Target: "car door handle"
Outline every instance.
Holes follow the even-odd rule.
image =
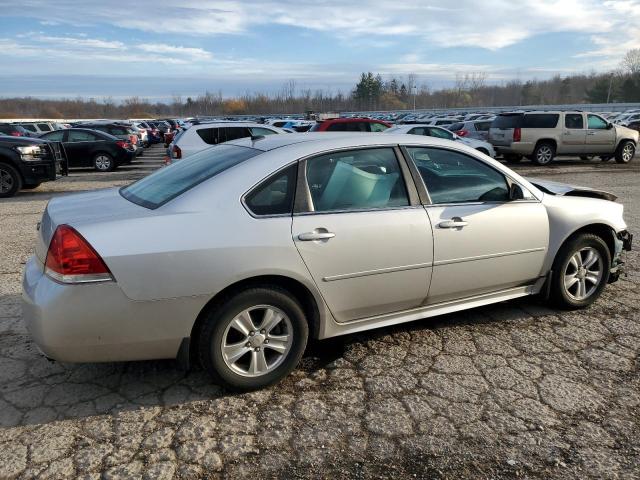
[[[438,225],[439,228],[462,228],[468,225],[468,222],[464,221],[462,218],[458,217],[454,217],[450,220],[447,220],[440,223]]]
[[[596,135],[596,132],[587,132],[587,135]]]
[[[315,231],[303,233],[298,235],[298,239],[301,241],[311,241],[324,240],[328,240],[335,237],[335,233],[324,231]]]

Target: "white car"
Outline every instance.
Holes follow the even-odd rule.
[[[496,153],[493,147],[490,143],[478,139],[470,138],[464,138],[444,128],[436,126],[423,124],[409,124],[392,127],[382,133],[401,134],[408,134],[428,136],[460,142],[489,156],[495,159]]]
[[[214,123],[206,123],[194,125],[178,134],[169,148],[170,161],[178,160],[187,157],[204,149],[210,146],[245,137],[262,136],[276,134],[288,133],[283,129],[263,124],[244,122],[216,122]]]

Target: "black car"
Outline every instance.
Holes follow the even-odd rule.
[[[135,131],[128,125],[117,122],[106,123],[102,122],[90,123],[92,122],[84,122],[78,127],[82,128],[101,131],[125,141],[129,142],[129,147],[136,155],[140,155],[144,150],[142,144],[138,142],[138,137]]]
[[[99,171],[112,171],[120,165],[125,163],[129,163],[135,154],[131,149],[129,143],[104,132],[85,128],[70,128],[72,129],[59,130],[43,134],[40,138],[51,141],[62,142],[67,154],[69,167],[92,167]]]
[[[57,176],[66,174],[66,161],[63,149],[59,143],[53,143],[39,139],[20,136],[0,135],[0,198],[5,198],[13,196],[21,189],[31,189],[36,188],[43,182],[56,180]]]

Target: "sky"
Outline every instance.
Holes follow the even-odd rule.
[[[249,92],[271,93],[280,90],[284,83],[294,79],[297,89],[319,89],[329,92],[350,91],[362,71],[378,72],[385,78],[417,75],[418,81],[434,88],[451,85],[459,73],[482,73],[490,83],[617,69],[626,50],[640,47],[640,0],[346,0],[223,0],[140,0],[123,2],[116,0],[0,0],[0,98],[13,96],[122,98],[135,95],[157,101],[221,91],[225,98]]]

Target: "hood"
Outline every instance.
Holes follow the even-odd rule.
[[[19,136],[0,136],[0,143],[9,146],[21,146],[39,144],[44,144],[49,143],[45,140],[32,137]]]
[[[573,196],[593,198],[611,201],[615,201],[617,196],[608,192],[588,187],[576,186],[547,180],[532,178],[527,178],[527,180],[543,192],[547,194],[559,196]]]

